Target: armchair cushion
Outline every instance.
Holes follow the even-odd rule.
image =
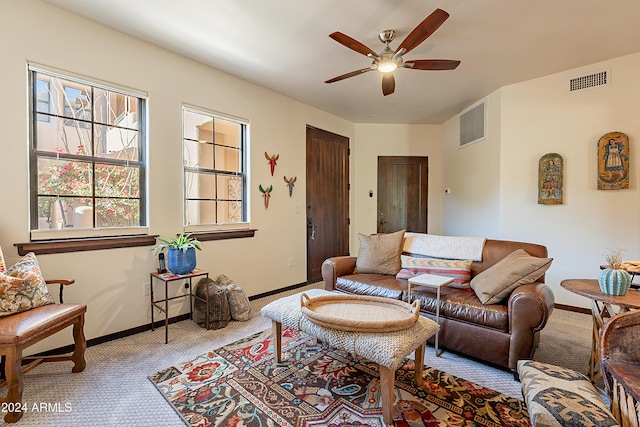
[[[6,274],[0,272],[0,317],[32,309],[37,307],[54,303],[36,258],[34,253],[28,253],[15,264],[6,270]]]

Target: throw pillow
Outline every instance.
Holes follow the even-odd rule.
[[[216,279],[216,283],[217,283],[223,286],[228,300],[232,319],[238,321],[248,321],[252,317],[250,304],[243,288],[223,274]]]
[[[542,276],[550,266],[553,258],[540,258],[532,256],[522,249],[518,249],[491,267],[477,275],[471,280],[470,285],[482,303],[483,304],[494,304],[499,302],[508,297],[516,287],[533,282]]]
[[[449,286],[464,289],[470,290],[471,270],[472,260],[451,260],[415,257],[401,255],[401,261],[402,269],[397,273],[396,278],[401,279],[409,279],[425,273],[454,278],[454,281],[449,284]]]
[[[359,234],[359,239],[360,243],[358,255],[356,261],[356,267],[353,273],[372,273],[379,274],[396,275],[401,268],[401,261],[400,256],[402,252],[405,229],[394,233],[368,235]]]
[[[561,367],[529,360],[518,360],[517,367],[523,390],[523,395],[530,418],[532,426],[602,426],[615,426],[619,425],[589,379],[581,373]]]
[[[8,268],[6,272],[0,279],[0,316],[4,316],[24,311],[41,306],[54,303],[44,278],[42,276],[40,268],[34,253],[30,252],[22,258],[14,265]]]

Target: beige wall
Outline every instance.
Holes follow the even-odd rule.
[[[377,156],[428,156],[429,160],[428,197],[428,232],[440,235],[443,221],[441,213],[442,173],[442,138],[440,125],[401,125],[379,124],[355,124],[355,143],[352,149],[352,192],[351,196],[354,203],[352,211],[352,231],[351,254],[357,254],[358,244],[357,233],[368,234],[375,233],[377,224]],[[369,190],[373,190],[373,197],[369,198]]]
[[[250,204],[251,226],[257,229],[255,238],[205,242],[203,252],[198,253],[198,267],[208,270],[214,277],[224,273],[242,285],[250,296],[306,281],[305,172],[305,130],[307,124],[353,138],[354,124],[262,88],[107,28],[39,1],[12,1],[2,2],[0,17],[0,36],[3,58],[0,70],[0,91],[6,101],[1,103],[0,124],[3,134],[0,176],[3,208],[0,213],[0,243],[10,264],[19,258],[13,243],[29,241],[27,61],[31,61],[91,78],[149,93],[149,227],[151,233],[165,236],[182,231],[182,183],[181,110],[183,103],[249,120],[251,137],[249,168],[251,195]],[[88,303],[86,332],[89,339],[143,325],[150,321],[149,300],[143,294],[143,286],[156,264],[149,247],[38,256],[42,269],[48,277],[74,277],[77,283],[66,290],[66,301]],[[270,207],[265,211],[258,184],[274,186]],[[264,151],[280,154],[275,176],[271,177]],[[284,174],[298,177],[293,197],[289,199],[287,187],[282,178]],[[172,306],[171,315],[187,312],[189,304],[178,302]],[[49,347],[69,343],[59,340],[42,344]],[[169,293],[181,292],[180,286],[174,285]],[[287,267],[287,260],[294,257],[294,267]],[[296,214],[296,206],[301,206],[301,214]]]
[[[558,304],[588,307],[588,300],[561,289],[560,282],[567,278],[596,278],[608,248],[626,247],[625,259],[640,260],[640,198],[638,192],[639,127],[640,105],[637,100],[640,95],[640,53],[631,55],[502,88],[489,97],[490,105],[497,99],[499,110],[491,106],[489,115],[499,114],[499,131],[495,140],[491,126],[489,140],[461,150],[456,156],[450,156],[457,139],[457,116],[445,123],[445,185],[473,188],[462,191],[482,194],[491,200],[490,212],[496,217],[476,225],[477,235],[541,243],[547,246],[554,262],[546,277],[554,292]],[[630,190],[596,191],[596,146],[600,137],[609,131],[620,131],[629,135],[631,148]],[[551,152],[562,154],[565,162],[565,203],[561,205],[537,205],[537,167],[540,157]],[[571,94],[566,93],[569,78],[600,71],[611,66],[611,85]],[[464,221],[450,223],[446,215],[446,233],[465,235],[471,233]],[[453,159],[463,161],[462,168],[466,173],[456,174],[451,169]],[[464,197],[457,205],[463,209],[473,210],[469,197]],[[449,213],[450,200],[458,200],[452,197],[445,204],[445,211]],[[468,214],[457,214],[459,218],[471,219]]]

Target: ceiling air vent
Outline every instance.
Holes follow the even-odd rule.
[[[602,71],[569,79],[569,93],[575,92],[602,86],[608,86],[610,83],[610,69]]]
[[[460,131],[460,137],[459,146],[460,148],[485,139],[486,135],[486,108],[486,100],[484,100],[462,112],[459,119]]]

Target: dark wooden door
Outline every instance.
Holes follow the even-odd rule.
[[[306,183],[307,219],[307,281],[310,283],[321,280],[321,267],[324,260],[329,257],[349,254],[349,245],[349,139],[342,136],[308,126],[306,136]]]
[[[377,229],[379,233],[388,233],[405,229],[409,231],[427,233],[427,221],[428,171],[428,157],[400,156],[378,156],[378,225]]]

